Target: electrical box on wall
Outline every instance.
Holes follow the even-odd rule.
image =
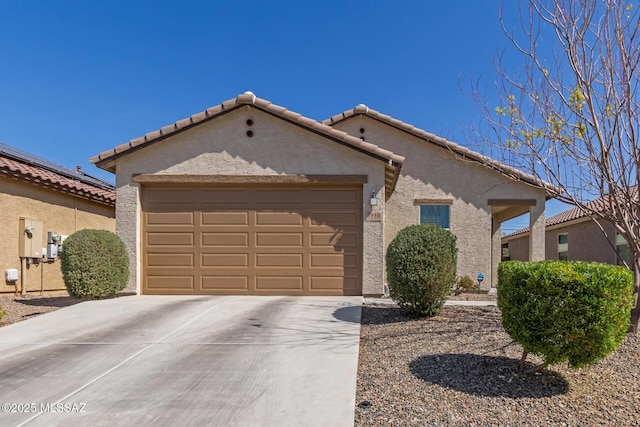
[[[5,281],[10,282],[16,282],[19,278],[19,274],[17,269],[9,269],[5,270]]]
[[[58,247],[60,240],[59,235],[55,232],[49,231],[47,234],[47,240],[46,255],[49,260],[57,259],[58,255]]]
[[[42,222],[25,218],[19,218],[19,257],[24,258],[41,258],[43,245],[43,226]]]

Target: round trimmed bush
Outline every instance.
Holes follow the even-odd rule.
[[[457,258],[456,237],[447,230],[432,224],[422,224],[409,226],[400,231],[389,245],[386,256],[387,272],[387,278],[391,298],[396,301],[402,310],[410,316],[431,316],[437,314],[442,308],[456,280]]]
[[[65,240],[60,256],[63,279],[68,292],[72,296],[78,298],[88,297],[99,298],[112,297],[126,286],[129,273],[129,258],[122,240],[115,234],[106,230],[83,229],[74,233]]]
[[[548,261],[534,262],[507,261],[499,265],[498,305],[502,314],[502,323],[508,334],[523,347],[524,351],[520,366],[522,370],[527,353],[539,355],[545,360],[539,369],[551,364],[567,361],[570,367],[576,368],[594,363],[612,353],[625,338],[629,327],[634,285],[633,274],[627,268],[597,263]]]

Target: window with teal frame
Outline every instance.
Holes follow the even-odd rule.
[[[450,205],[420,205],[420,224],[434,224],[446,229],[450,228]]]

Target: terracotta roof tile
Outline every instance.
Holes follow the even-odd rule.
[[[32,158],[28,159],[23,159],[0,151],[0,176],[4,176],[47,188],[51,188],[61,192],[93,201],[102,204],[110,206],[115,206],[115,191],[112,185],[102,181],[89,177],[81,172],[76,172],[78,176],[74,176],[74,171],[70,169],[68,173],[52,170],[46,165],[40,164]]]
[[[341,113],[323,121],[322,123],[328,125],[332,126],[344,120],[361,115],[367,116],[409,133],[428,142],[446,149],[450,150],[463,158],[471,160],[491,169],[493,169],[515,180],[524,182],[546,190],[553,190],[558,191],[552,184],[543,181],[538,178],[492,159],[488,157],[441,137],[418,128],[387,115],[371,109],[361,103],[354,108]]]
[[[545,228],[547,228],[576,220],[589,218],[588,214],[578,207],[574,207],[560,213],[545,220]],[[597,211],[603,211],[606,207],[604,199],[601,197],[587,203],[588,206]],[[529,233],[530,229],[528,226],[504,236],[501,238],[508,238]]]
[[[258,98],[252,92],[246,92],[233,99],[225,101],[220,105],[209,108],[203,112],[194,114],[187,119],[183,119],[171,125],[165,126],[159,130],[148,133],[142,138],[133,139],[129,143],[120,145],[110,150],[105,151],[91,158],[91,162],[104,169],[115,172],[115,158],[126,155],[129,150],[147,145],[180,131],[189,128],[240,106],[249,105],[321,134],[342,144],[374,157],[385,162],[386,168],[393,170],[392,177],[386,181],[387,198],[394,189],[404,157],[370,143],[364,143],[361,139],[335,129],[325,124],[288,110],[284,107],[273,104],[270,101]]]
[[[181,129],[190,125],[193,124],[191,118],[186,118],[176,122],[176,124],[175,124],[177,129]]]

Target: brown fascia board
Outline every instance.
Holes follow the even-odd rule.
[[[353,109],[347,110],[321,122],[326,125],[333,126],[338,123],[344,121],[360,116],[365,116],[417,137],[440,147],[451,151],[464,159],[470,160],[483,166],[496,171],[509,178],[514,180],[523,182],[538,188],[544,189],[547,194],[546,200],[553,198],[552,192],[560,193],[560,189],[553,185],[524,172],[483,155],[458,144],[391,117],[369,108],[365,104],[360,104]]]
[[[265,100],[257,97],[250,92],[246,92],[233,99],[228,100],[217,106],[213,107],[170,125],[157,130],[118,146],[111,150],[105,151],[89,160],[97,166],[111,172],[115,172],[115,160],[134,151],[160,141],[188,129],[221,116],[243,106],[250,106],[332,140],[360,152],[386,162],[392,167],[399,170],[404,161],[403,157],[353,136],[323,124]]]

